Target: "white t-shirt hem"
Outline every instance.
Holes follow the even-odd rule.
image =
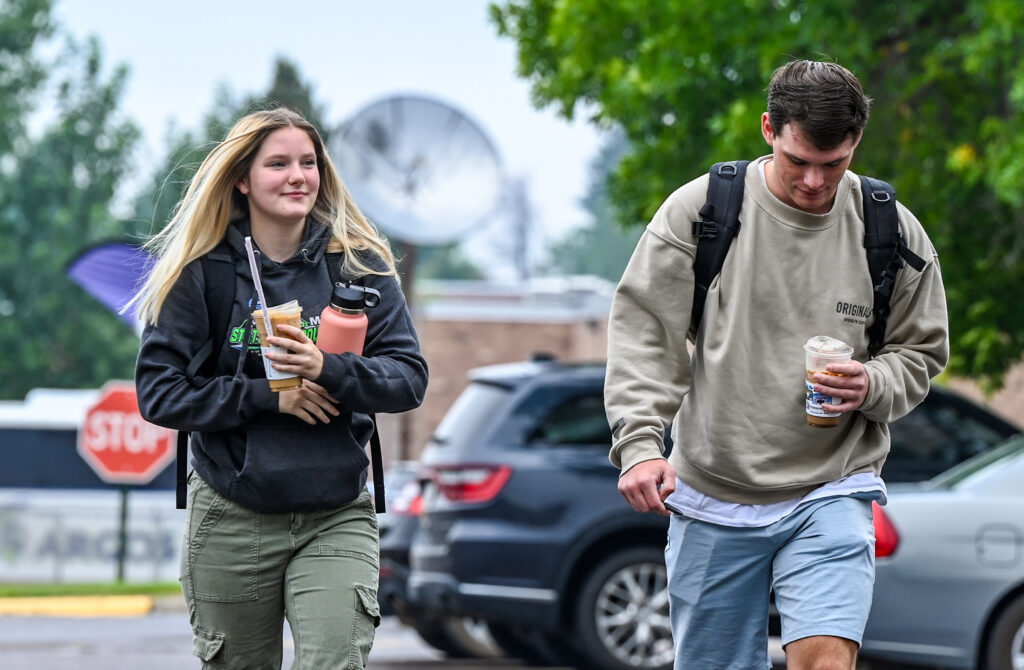
[[[806,503],[828,497],[851,496],[875,501],[884,506],[887,500],[886,488],[882,479],[872,473],[858,473],[820,486],[801,498],[765,505],[729,503],[698,492],[677,477],[675,490],[665,502],[688,517],[714,524],[732,527],[762,527],[770,525],[793,513],[798,507]]]

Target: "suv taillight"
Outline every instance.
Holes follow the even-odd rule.
[[[423,501],[422,488],[419,481],[411,481],[406,483],[388,511],[396,516],[420,516],[423,508]]]
[[[507,465],[467,465],[465,466],[444,466],[433,469],[432,478],[441,493],[448,499],[454,502],[476,503],[490,501],[501,491],[512,473],[512,468]]]
[[[890,556],[895,552],[899,545],[900,540],[898,531],[885,513],[881,506],[873,502],[872,505],[875,534],[875,554],[876,558],[880,558]]]

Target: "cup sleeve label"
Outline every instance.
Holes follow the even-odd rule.
[[[260,346],[261,355],[267,379],[270,380],[281,380],[294,378],[298,376],[297,374],[278,370],[272,367],[272,361],[265,356],[266,352],[279,353],[289,353],[284,348],[275,346],[268,346],[270,347]]]
[[[805,381],[806,393],[806,413],[811,416],[831,418],[840,416],[840,412],[828,412],[822,408],[822,404],[837,405],[842,404],[842,399],[837,398],[814,391],[814,386],[813,382]]]

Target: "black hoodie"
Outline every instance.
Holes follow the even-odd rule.
[[[209,337],[210,317],[207,313],[202,265],[198,260],[187,265],[161,307],[158,326],[147,325],[143,332],[136,369],[136,382],[140,411],[147,421],[173,429],[192,432],[192,463],[198,475],[223,496],[253,510],[264,512],[296,512],[334,508],[354,500],[366,483],[368,461],[364,448],[373,429],[367,413],[408,411],[421,404],[427,382],[427,367],[402,292],[394,278],[367,274],[358,282],[381,292],[380,305],[368,310],[368,330],[363,354],[325,354],[322,374],[315,381],[338,401],[339,416],[311,425],[292,415],[279,413],[278,395],[269,390],[250,313],[259,307],[244,244],[250,225],[246,219],[231,225],[226,236],[235,262],[235,298],[227,341],[218,349],[214,377],[187,379],[185,369]],[[315,341],[321,313],[333,290],[325,252],[330,233],[327,227],[308,220],[301,251],[280,264],[256,252],[264,293],[270,306],[296,299],[301,303],[305,333]],[[363,257],[370,267],[384,268],[381,258]]]

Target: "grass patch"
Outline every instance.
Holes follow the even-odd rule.
[[[0,597],[78,596],[115,595],[148,595],[155,596],[177,594],[181,593],[180,585],[176,582],[136,583],[99,582],[89,583],[0,583]]]

